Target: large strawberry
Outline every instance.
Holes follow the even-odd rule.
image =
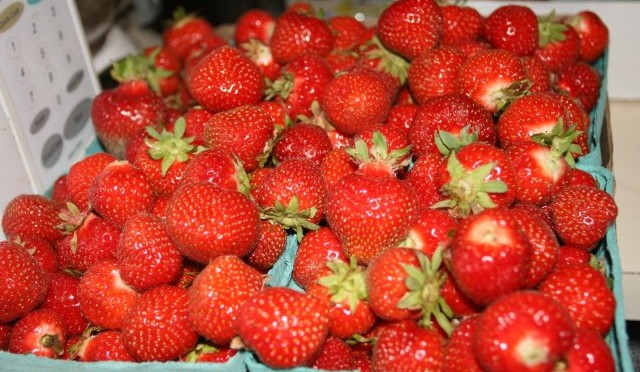
[[[333,48],[334,44],[334,38],[328,26],[325,21],[310,15],[294,12],[286,12],[276,20],[275,27],[270,44],[273,55],[276,61],[281,64],[287,64],[295,58],[303,54],[310,53],[314,53],[324,57],[328,55]]]
[[[44,196],[35,194],[20,194],[11,199],[4,209],[2,217],[2,230],[7,238],[11,239],[22,236],[40,238],[52,244],[63,237],[63,233],[56,227],[61,221],[58,214],[62,211],[62,205]]]
[[[188,319],[194,330],[215,344],[225,345],[229,343],[235,335],[233,324],[237,316],[239,308],[254,295],[262,289],[265,278],[260,272],[246,264],[237,256],[226,255],[217,257],[208,263],[204,270],[198,274],[188,291],[189,298],[188,307]]]
[[[176,243],[181,253],[189,258],[202,263],[206,263],[218,256],[225,254],[234,254],[241,256],[248,254],[256,246],[259,235],[258,225],[259,217],[257,208],[248,197],[235,190],[225,190],[209,183],[200,182],[187,185],[176,190],[168,203],[166,215],[167,231]],[[211,240],[211,236],[216,236],[215,240]]]
[[[383,329],[377,339],[373,350],[372,363],[372,370],[393,372],[406,371],[438,371],[442,369],[444,362],[444,339],[436,329],[422,328],[412,321],[406,320],[392,323]]]
[[[215,112],[227,110],[244,105],[257,103],[262,98],[264,87],[263,77],[257,66],[236,48],[229,46],[221,46],[205,55],[191,68],[187,71],[186,82],[189,90],[194,99],[201,105],[207,109]]]
[[[45,309],[41,309],[29,313],[16,322],[12,330],[8,351],[17,354],[32,354],[41,357],[54,358],[58,358],[62,355],[64,346],[67,339],[64,323],[60,315],[52,310]]]
[[[328,334],[329,324],[329,308],[328,304],[310,295],[301,293],[285,287],[267,287],[247,301],[240,309],[235,324],[235,328],[244,345],[256,353],[261,362],[272,368],[289,368],[305,365],[313,361],[317,357]]]
[[[595,332],[579,329],[577,329],[573,343],[571,348],[565,353],[563,362],[558,364],[565,367],[567,371],[592,371],[613,372],[616,370],[615,363],[611,348],[604,338]]]
[[[500,6],[496,9],[486,18],[484,26],[485,31],[484,35],[489,42],[497,49],[503,49],[521,55],[532,55],[537,48],[538,44],[538,20],[536,15],[532,9],[526,6],[509,4]]]
[[[187,308],[188,298],[187,291],[181,288],[167,285],[161,285],[144,292],[132,307],[122,326],[122,337],[125,348],[137,361],[164,361],[175,360],[195,347],[198,337],[197,333],[192,329],[187,318]]]
[[[442,13],[438,4],[432,0],[402,0],[391,3],[381,14],[377,26],[377,34],[384,45],[392,51],[410,60],[415,58],[424,52],[431,49],[437,45],[442,34],[443,20]]]
[[[23,247],[16,243],[4,241],[0,243],[0,266],[4,268],[0,273],[0,323],[5,324],[21,317],[37,307],[44,300],[48,290],[49,280],[46,273],[29,254]]]

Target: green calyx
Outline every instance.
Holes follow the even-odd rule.
[[[376,35],[370,42],[376,46],[364,53],[368,59],[379,59],[378,69],[387,73],[394,77],[399,81],[401,85],[406,82],[409,68],[410,65],[408,61],[386,48],[382,43]],[[368,47],[368,44],[363,47]]]
[[[453,312],[444,299],[440,296],[440,290],[446,279],[446,272],[440,269],[443,259],[443,254],[444,250],[441,245],[436,250],[430,260],[422,251],[415,250],[420,266],[418,267],[410,264],[402,265],[407,274],[405,285],[409,291],[397,303],[398,308],[421,311],[421,319],[419,323],[422,327],[432,327],[432,318],[449,336],[453,329],[450,319],[453,317]]]
[[[80,210],[74,203],[70,202],[66,202],[66,209],[63,209],[58,215],[58,216],[62,222],[54,227],[59,230],[68,235],[74,232],[77,228],[81,226],[87,217],[88,213]]]
[[[357,261],[353,255],[348,263],[338,259],[327,262],[326,265],[332,272],[332,274],[319,278],[318,283],[329,289],[332,303],[347,304],[353,313],[356,309],[359,301],[367,299],[368,296],[365,281],[365,268],[357,264]]]
[[[508,105],[516,100],[529,94],[530,89],[533,83],[528,79],[522,79],[512,83],[508,86],[504,88],[500,89],[493,93],[492,101],[496,102],[496,110],[495,115],[499,115],[503,111],[505,110]]]
[[[462,217],[472,214],[476,214],[487,208],[495,208],[496,206],[489,194],[499,193],[503,193],[507,191],[507,186],[503,181],[497,180],[486,181],[486,179],[495,167],[496,163],[488,163],[471,170],[466,169],[460,162],[454,152],[448,157],[447,169],[450,176],[450,181],[443,186],[443,191],[449,198],[434,204],[431,208],[445,208],[454,209],[453,213]]]
[[[154,92],[160,94],[160,81],[165,78],[173,76],[175,73],[166,69],[160,68],[155,65],[155,60],[160,51],[159,47],[147,56],[142,53],[133,55],[129,55],[113,63],[110,73],[115,80],[121,83],[139,80],[145,80]]]
[[[295,231],[298,242],[302,241],[303,233],[303,229],[312,230],[316,230],[320,227],[309,220],[313,219],[317,213],[317,208],[313,207],[305,210],[300,210],[299,201],[298,196],[293,196],[286,206],[276,200],[273,207],[264,208],[261,212],[261,218],[275,221],[285,228],[289,228]]]
[[[205,148],[192,145],[194,137],[184,137],[186,126],[186,122],[183,116],[176,120],[173,133],[163,129],[161,133],[151,126],[146,127],[147,134],[152,138],[145,138],[145,144],[149,147],[148,152],[149,156],[155,160],[162,160],[161,167],[162,176],[165,176],[172,165],[176,162],[186,162],[189,158],[189,154],[201,152]]]
[[[540,17],[538,23],[538,32],[539,38],[538,43],[539,47],[543,48],[552,43],[555,43],[566,40],[565,32],[569,26],[565,24],[556,21],[555,11],[551,11],[548,15],[544,17]]]
[[[576,129],[578,124],[572,124],[566,130],[563,122],[563,118],[559,117],[556,124],[550,132],[536,134],[531,137],[532,141],[551,148],[552,157],[555,159],[563,158],[566,160],[570,167],[575,168],[575,158],[581,155],[582,151],[581,147],[574,142],[583,132]]]
[[[470,132],[470,124],[463,127],[458,135],[453,134],[453,133],[441,130],[435,132],[434,137],[436,146],[440,153],[445,156],[449,156],[454,152],[469,144],[477,142],[478,138],[478,130]]]
[[[234,159],[236,179],[237,185],[238,185],[237,190],[241,193],[247,196],[250,196],[250,191],[251,187],[250,178],[246,172],[244,168],[241,160],[234,154]]]
[[[344,149],[359,165],[360,169],[368,168],[370,169],[374,168],[383,170],[383,173],[395,174],[398,169],[403,166],[404,160],[408,161],[407,155],[409,154],[411,148],[409,146],[389,152],[387,141],[383,134],[376,130],[372,135],[372,140],[373,146],[369,147],[365,141],[358,137],[354,143],[354,147]]]
[[[267,87],[265,91],[265,100],[271,100],[275,97],[278,96],[283,99],[287,99],[293,89],[294,81],[294,75],[289,72],[284,72],[279,78],[274,81],[269,81],[267,78]]]
[[[196,347],[185,356],[184,361],[192,363],[198,362],[200,355],[204,354],[215,353],[221,350],[211,344],[203,343],[199,343]]]

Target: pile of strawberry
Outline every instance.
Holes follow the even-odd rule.
[[[601,77],[591,64],[602,56],[608,41],[607,27],[590,10],[567,16],[538,16],[528,7],[504,4],[484,18],[472,7],[438,4],[432,0],[399,0],[386,7],[373,28],[348,17],[317,18],[311,5],[298,2],[277,18],[261,10],[249,10],[238,19],[232,45],[220,37],[205,19],[183,14],[165,31],[163,44],[115,63],[112,72],[119,85],[96,96],[91,114],[100,140],[107,152],[95,153],[74,164],[55,184],[51,197],[28,194],[17,196],[3,212],[2,228],[8,239],[0,244],[0,350],[85,361],[226,361],[238,351],[271,368],[309,367],[328,370],[395,371],[550,371],[615,370],[612,353],[604,339],[613,325],[616,302],[609,283],[594,254],[617,215],[616,203],[591,174],[574,166],[589,150],[589,114],[598,100]],[[287,286],[270,286],[269,275],[286,275]]]

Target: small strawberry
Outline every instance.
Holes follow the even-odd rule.
[[[340,242],[330,228],[321,226],[318,230],[311,231],[304,235],[300,243],[293,263],[292,278],[301,288],[306,289],[319,278],[330,272],[325,263],[336,260],[347,261],[347,256],[345,255]]]
[[[398,371],[437,371],[442,369],[444,362],[444,339],[436,330],[428,328],[422,328],[412,321],[406,320],[392,323],[381,331],[374,346],[372,360],[372,370],[393,372]]]
[[[51,198],[55,201],[63,203],[70,200],[70,196],[68,188],[67,174],[63,174],[57,178],[52,187],[51,194]]]
[[[263,273],[265,273],[271,269],[286,249],[287,241],[287,232],[278,224],[270,220],[260,220],[259,227],[260,234],[257,245],[251,253],[245,257],[245,261],[251,266]]]
[[[261,273],[244,262],[236,256],[226,255],[217,257],[208,263],[204,270],[200,272],[188,290],[188,320],[195,331],[215,344],[224,345],[229,343],[235,335],[233,324],[238,315],[239,308],[248,300],[262,289],[265,278]]]
[[[575,328],[566,310],[556,301],[539,292],[533,291],[517,291],[505,295],[491,304],[484,310],[477,323],[473,343],[473,350],[481,366],[487,370],[500,371],[551,370],[557,361],[570,349],[575,333]]]
[[[268,45],[273,34],[276,20],[270,12],[260,9],[250,9],[243,12],[236,20],[233,38],[236,46],[248,42],[252,39],[256,39],[263,43]]]
[[[333,336],[329,336],[322,347],[320,353],[311,365],[314,369],[331,371],[348,370],[352,369],[352,354],[350,346],[343,340]]]
[[[341,51],[349,51],[353,50],[360,45],[368,32],[367,28],[363,23],[352,16],[340,15],[330,17],[327,21],[327,24],[334,36],[335,41],[334,46],[335,49]]]
[[[22,236],[29,237],[40,238],[52,244],[63,237],[62,232],[55,227],[61,222],[58,215],[62,208],[62,204],[55,202],[47,197],[35,194],[20,194],[11,199],[5,207],[2,217],[2,230],[5,236],[9,239]]]
[[[240,309],[235,324],[235,328],[245,347],[256,353],[260,361],[271,368],[288,368],[305,365],[312,362],[320,352],[327,336],[329,327],[328,304],[310,295],[304,294],[285,287],[267,287],[247,301]]]
[[[588,187],[599,188],[598,182],[593,175],[586,171],[578,168],[572,168],[569,173],[569,176],[567,182],[567,187],[574,186],[584,186]]]
[[[602,79],[598,72],[594,67],[583,62],[577,62],[577,61],[566,65],[557,72],[556,80],[554,86],[555,90],[566,94],[579,101],[587,112],[591,111],[595,106],[598,100]]]
[[[160,96],[164,98],[170,97],[176,94],[181,83],[181,79],[180,75],[182,67],[180,60],[165,46],[152,46],[144,48],[143,54],[147,59],[147,72],[146,77],[153,90]]]
[[[449,307],[454,318],[459,318],[477,314],[481,312],[484,307],[472,301],[460,288],[451,274],[449,270],[447,270],[446,278],[440,289],[440,295]]]
[[[225,190],[208,183],[201,182],[186,185],[176,190],[168,203],[166,220],[167,230],[181,253],[191,259],[205,264],[219,255],[232,254],[243,256],[251,252],[257,243],[259,235],[259,214],[256,206],[248,197],[234,190]],[[215,236],[216,240],[212,240],[211,236]],[[207,204],[201,201],[207,199]]]
[[[439,176],[438,174],[440,169],[442,157],[433,153],[429,153],[421,156],[414,161],[413,165],[405,177],[405,181],[416,190],[418,206],[420,210],[431,208],[431,206],[445,198],[440,191]]]
[[[415,220],[410,228],[406,239],[400,246],[416,249],[431,257],[439,247],[448,247],[458,225],[458,221],[454,218],[446,211],[428,208],[423,208],[416,216]]]
[[[445,345],[444,370],[451,372],[482,372],[483,370],[480,366],[475,356],[473,349],[473,341],[477,325],[479,320],[479,316],[471,316],[463,319],[454,329],[449,340]]]
[[[185,168],[180,182],[180,186],[200,182],[208,182],[224,189],[238,191],[245,194],[249,188],[249,179],[240,162],[231,152],[220,148],[210,148],[196,154],[188,163]]]
[[[323,175],[329,187],[331,187],[343,177],[356,171],[358,167],[357,163],[353,159],[343,148],[337,148],[327,154],[320,164]]]
[[[163,44],[181,61],[185,61],[192,50],[197,49],[204,40],[216,34],[214,28],[205,18],[192,14],[187,14],[183,8],[179,8],[174,11],[172,23],[163,31]]]
[[[418,104],[426,103],[430,98],[455,93],[457,89],[457,79],[459,71],[461,67],[467,58],[462,52],[452,48],[440,47],[425,52],[412,60],[408,72],[407,80],[412,94]]]
[[[191,351],[180,357],[180,361],[195,363],[226,363],[237,354],[237,350],[231,349],[227,347],[217,347],[207,343],[198,343],[198,345]]]
[[[599,241],[604,237],[609,226],[614,222],[619,210],[612,196],[605,191],[590,187],[567,187],[559,192],[550,203],[554,229],[564,244],[570,244],[590,249],[594,248]]]
[[[89,190],[92,180],[110,163],[117,161],[117,158],[111,154],[99,152],[100,153],[92,154],[81,160],[73,164],[70,168],[67,177],[67,181],[70,197],[70,201],[74,203],[80,210],[88,210],[90,206],[89,203]]]
[[[333,146],[327,132],[319,126],[309,123],[300,122],[285,128],[276,141],[272,153],[274,162],[279,163],[294,158],[306,158],[318,164],[320,164],[326,155],[333,150]]]
[[[592,254],[582,248],[571,245],[564,245],[560,246],[558,254],[558,260],[555,269],[557,270],[561,268],[576,265],[591,265],[593,257]]]
[[[612,372],[616,370],[615,363],[611,348],[603,338],[597,333],[581,329],[577,329],[576,334],[571,347],[565,354],[562,362],[559,362],[560,369],[568,372],[581,371],[589,371]]]
[[[198,336],[189,323],[187,317],[187,308],[188,298],[187,291],[181,288],[167,285],[161,285],[145,292],[136,301],[123,323],[122,330],[122,339],[126,349],[137,361],[164,361],[175,360],[196,346]]]
[[[277,62],[284,65],[288,63],[298,56],[309,53],[315,53],[322,57],[327,56],[334,47],[334,38],[328,26],[325,21],[310,15],[294,12],[286,12],[276,20],[275,27],[271,40],[270,46],[274,57]]]
[[[443,28],[441,42],[442,45],[449,46],[457,45],[469,41],[473,41],[479,39],[483,32],[484,19],[474,7],[452,4],[442,6],[441,8],[443,19]]]
[[[535,54],[552,71],[556,71],[565,65],[576,60],[579,52],[579,37],[576,31],[571,27],[563,23],[555,17],[555,12],[551,12],[549,15],[540,19],[538,24],[539,34],[538,48],[536,49]]]
[[[609,31],[607,26],[597,14],[589,10],[584,10],[569,18],[565,21],[578,32],[580,42],[579,55],[579,59],[588,63],[593,63],[603,54],[609,43]]]
[[[377,28],[377,35],[382,43],[392,51],[410,60],[435,47],[438,43],[442,34],[443,18],[440,7],[434,0],[402,0],[393,3],[386,8],[379,17]]]
[[[487,16],[484,25],[484,35],[489,42],[497,49],[502,49],[520,55],[532,55],[538,46],[538,20],[536,15],[532,9],[526,6],[509,4],[500,6]]]
[[[132,362],[136,362],[126,349],[122,340],[122,335],[120,331],[110,330],[103,330],[95,334],[91,334],[78,345],[76,353],[80,361],[85,362],[111,361]]]
[[[4,267],[0,274],[0,324],[8,323],[21,317],[33,310],[42,303],[46,296],[49,284],[49,280],[46,272],[37,263],[33,257],[19,244],[7,241],[4,241],[0,243],[0,267]]]
[[[50,309],[59,314],[65,326],[66,334],[70,337],[80,335],[86,329],[88,322],[82,313],[80,308],[78,288],[79,288],[80,279],[63,272],[58,272],[49,276],[50,280],[49,288],[46,296],[40,307],[42,309]]]
[[[259,70],[266,80],[266,82],[276,80],[281,76],[282,70],[282,65],[275,61],[270,46],[256,39],[250,39],[250,40],[238,45],[243,54],[257,66]]]
[[[522,56],[521,60],[524,66],[528,80],[532,83],[529,92],[533,93],[542,92],[551,92],[551,73],[546,65],[542,62],[538,56],[534,55],[530,56]]]
[[[37,356],[55,359],[60,357],[63,353],[67,337],[65,331],[65,327],[61,317],[52,310],[41,309],[29,313],[16,322],[12,329],[8,351],[17,354],[32,354]]]
[[[165,126],[168,132],[175,132],[175,126],[179,121],[177,120],[181,115],[184,119],[185,123],[184,138],[192,138],[191,144],[194,146],[204,146],[204,130],[206,123],[210,120],[214,113],[199,106],[188,107],[186,112],[182,113],[174,120],[168,120]]]

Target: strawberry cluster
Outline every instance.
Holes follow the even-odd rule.
[[[590,150],[590,112],[598,101],[602,78],[592,64],[603,55],[608,43],[607,27],[589,10],[569,16],[538,16],[526,6],[503,4],[486,17],[466,5],[440,5],[433,0],[397,0],[381,11],[377,24],[369,27],[346,15],[320,19],[309,3],[295,3],[277,18],[262,10],[249,10],[238,19],[232,44],[221,38],[204,18],[177,12],[175,22],[165,30],[163,44],[115,63],[112,72],[119,85],[96,96],[91,113],[99,140],[106,150],[78,161],[55,183],[51,197],[23,193],[11,201],[2,215],[2,228],[8,239],[0,243],[0,351],[85,361],[192,361],[225,362],[239,352],[271,368],[309,367],[327,370],[396,371],[489,371],[614,370],[614,358],[604,338],[612,328],[616,303],[606,272],[594,257],[617,214],[616,203],[592,174],[575,167]]]

